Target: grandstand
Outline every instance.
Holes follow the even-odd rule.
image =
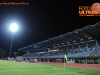
[[[45,40],[41,42],[36,43],[32,45],[29,45],[29,46],[18,49],[18,51],[26,52],[27,53],[21,56],[21,57],[25,59],[31,58],[32,59],[37,59],[39,61],[46,62],[46,61],[50,62],[54,62],[57,59],[62,59],[62,62],[64,62],[64,54],[66,54],[68,58],[67,63],[79,63],[90,64],[88,63],[93,64],[100,64],[100,22],[97,23],[93,25],[89,25],[85,27],[84,27],[81,29],[77,29],[71,32],[66,33],[49,39],[47,40]]]

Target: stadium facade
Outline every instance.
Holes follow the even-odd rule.
[[[26,52],[26,54],[22,55],[22,58],[27,59],[29,58],[36,59],[39,61],[42,61],[47,62],[45,61],[53,62],[57,59],[62,59],[62,63],[64,60],[64,54],[66,54],[68,58],[67,63],[80,63],[89,64],[87,63],[94,64],[100,64],[100,22],[97,23],[93,25],[90,25],[86,26],[81,29],[77,29],[71,32],[66,33],[49,39],[47,40],[30,45],[29,46],[18,49],[18,51]]]

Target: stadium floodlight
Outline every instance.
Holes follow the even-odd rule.
[[[17,31],[18,29],[18,25],[16,23],[12,23],[10,26],[10,30],[12,31],[12,36],[10,48],[9,58],[11,55],[11,51],[13,38],[13,33]]]
[[[18,25],[16,23],[12,23],[10,27],[10,29],[13,33],[14,32],[18,30]]]

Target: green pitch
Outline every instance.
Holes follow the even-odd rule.
[[[6,61],[0,60],[0,75],[100,75],[100,71],[90,70],[78,68],[66,67],[65,66],[65,70],[63,66],[59,66],[51,65],[43,64],[31,63],[17,62]]]

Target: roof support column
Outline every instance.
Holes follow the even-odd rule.
[[[96,39],[96,47],[98,47],[98,43]]]
[[[72,53],[74,50],[74,45],[72,43]]]
[[[79,47],[80,50],[80,42],[78,47]]]
[[[64,53],[64,50],[63,46],[61,46],[62,54]]]
[[[88,49],[88,42],[86,42],[86,45]]]

